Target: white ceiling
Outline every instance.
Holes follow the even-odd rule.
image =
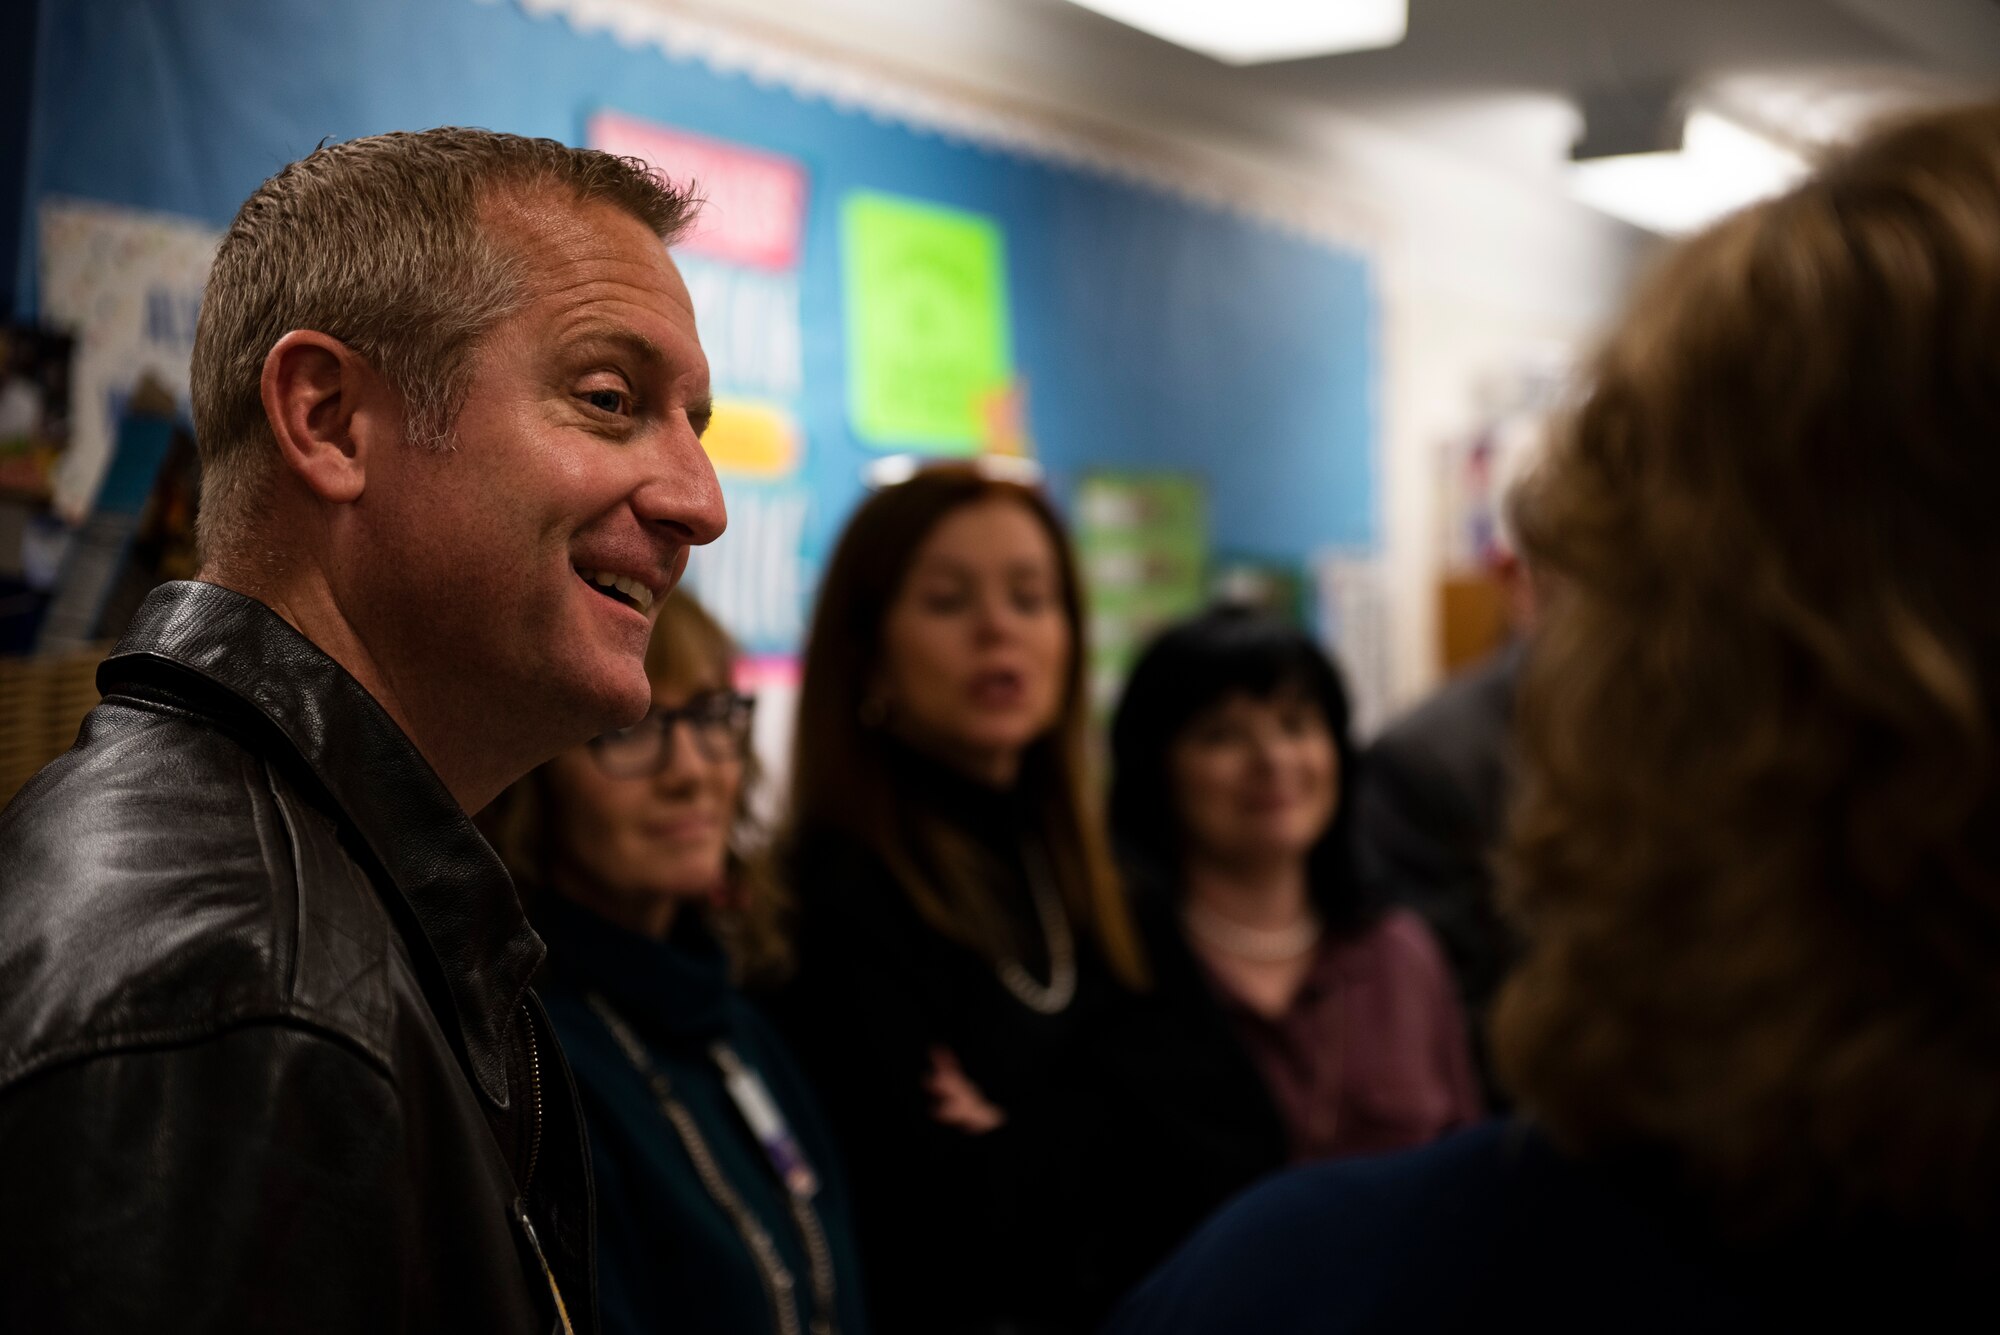
[[[1526,165],[1563,155],[1581,127],[1581,106],[1642,113],[1671,99],[1707,101],[1774,136],[1805,147],[1840,136],[1879,112],[2000,91],[2000,0],[1410,0],[1409,36],[1395,48],[1271,64],[1243,72],[1248,84],[1401,127],[1464,151]],[[1059,0],[1023,0],[1041,7]]]
[[[1642,106],[1690,95],[1763,132],[1805,148],[1838,136],[1882,110],[2000,90],[2000,0],[1410,0],[1410,35],[1395,49],[1239,68],[1181,49],[1064,0],[591,0],[592,9],[636,5],[836,59],[845,66],[1087,135],[1117,151],[1238,170],[1312,196],[1313,208],[1367,238],[1393,236],[1405,245],[1407,280],[1463,293],[1486,283],[1495,309],[1567,292],[1570,324],[1594,317],[1653,238],[1573,200],[1566,167],[1585,101]]]
[[[1266,68],[1290,86],[1332,93],[1563,90],[1697,80],[1721,73],[1807,71],[1838,67],[1901,68],[2000,79],[2000,5],[1991,0],[1410,0],[1410,27],[1404,43],[1389,49],[1298,61]]]

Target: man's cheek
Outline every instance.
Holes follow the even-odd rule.
[[[678,551],[673,559],[671,574],[668,591],[678,586],[684,576],[691,553],[690,549],[683,547]],[[655,602],[655,616],[660,605],[664,601],[664,596]]]

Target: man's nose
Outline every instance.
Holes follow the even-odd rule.
[[[677,424],[657,450],[650,452],[647,462],[648,475],[634,493],[634,511],[643,522],[675,530],[677,539],[692,546],[713,542],[725,529],[727,520],[722,490],[712,464],[697,435],[683,424]]]

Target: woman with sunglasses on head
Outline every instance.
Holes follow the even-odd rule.
[[[739,852],[754,765],[749,748],[752,701],[730,688],[736,650],[724,632],[686,593],[675,593],[663,606],[646,658],[655,707],[645,720],[558,756],[521,781],[482,816],[550,948],[547,975],[538,987],[577,1080],[589,1133],[597,1207],[597,1269],[604,1331],[857,1335],[866,1328],[843,1181],[819,1113],[783,1044],[737,988],[738,982],[769,983],[789,967],[776,887],[759,862]]]
[[[799,972],[785,1004],[790,1031],[827,1105],[855,1178],[857,1211],[878,1329],[905,1333],[1088,1330],[1113,1295],[1101,1254],[1123,1229],[1126,1200],[1103,1179],[1118,1140],[1088,1048],[1096,1014],[1144,971],[1084,775],[1086,712],[1078,583],[1060,523],[1040,492],[979,465],[939,465],[876,493],[850,519],[823,580],[803,672],[788,869],[800,911]]]

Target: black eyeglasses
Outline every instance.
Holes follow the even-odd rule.
[[[686,722],[698,754],[711,763],[740,762],[747,755],[754,712],[755,699],[730,690],[699,693],[677,709],[655,709],[637,724],[599,736],[588,744],[601,772],[612,778],[640,778],[657,774],[671,762],[676,724]]]

